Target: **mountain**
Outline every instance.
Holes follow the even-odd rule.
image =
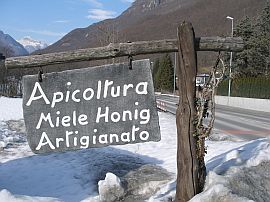
[[[30,36],[27,36],[17,41],[19,42],[19,43],[23,45],[26,50],[27,50],[29,54],[35,51],[43,49],[47,47],[49,45],[44,42],[32,39]]]
[[[28,55],[28,53],[26,49],[19,43],[9,35],[4,33],[4,32],[0,30],[0,53],[7,57],[19,56]]]
[[[124,11],[121,15],[114,19],[105,20],[91,25],[85,28],[79,28],[70,32],[57,42],[40,51],[34,52],[37,54],[64,51],[85,48],[103,46],[107,45],[112,42],[120,42],[135,41],[152,40],[176,38],[177,34],[177,26],[184,21],[191,21],[195,30],[196,36],[230,36],[231,30],[231,21],[225,18],[228,16],[234,17],[235,24],[239,23],[246,15],[254,19],[260,13],[267,0],[180,0],[137,0],[132,3],[131,7]],[[213,57],[208,57],[209,53],[199,53],[199,66],[211,66]]]

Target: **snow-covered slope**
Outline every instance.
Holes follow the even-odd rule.
[[[19,43],[23,45],[26,50],[27,50],[29,54],[37,50],[40,50],[45,48],[49,45],[47,43],[37,40],[33,39],[29,36],[27,36],[17,41],[19,42]]]
[[[7,57],[16,56],[28,55],[28,53],[26,49],[18,42],[9,35],[4,33],[4,32],[0,30],[0,53],[1,53]]]

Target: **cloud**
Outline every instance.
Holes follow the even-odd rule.
[[[114,11],[99,9],[92,9],[88,11],[89,15],[85,17],[87,17],[89,19],[103,20],[116,17],[116,14],[118,14]]]
[[[53,21],[53,23],[69,23],[71,21],[67,20],[57,20]]]
[[[66,35],[66,33],[60,32],[55,32],[47,30],[41,30],[25,29],[15,29],[20,32],[31,33],[43,35],[50,36],[56,36],[60,37],[59,36],[61,37],[65,35]]]
[[[81,0],[83,1],[91,4],[96,7],[101,8],[103,7],[103,4],[97,0]]]
[[[122,2],[127,3],[132,3],[136,0],[121,0]]]

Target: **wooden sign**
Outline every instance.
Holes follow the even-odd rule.
[[[38,75],[32,75],[24,76],[23,81],[23,104],[24,116],[27,132],[27,137],[30,147],[34,153],[42,153],[83,149],[93,147],[101,147],[111,145],[116,145],[129,144],[160,140],[160,133],[156,103],[149,60],[133,61],[132,70],[130,70],[127,64],[117,64],[65,71],[64,72],[43,74],[42,82],[38,82]]]

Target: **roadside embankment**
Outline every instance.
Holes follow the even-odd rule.
[[[236,97],[218,96],[215,97],[216,101],[216,104],[229,106],[234,107],[247,109],[260,111],[269,112],[270,112],[270,100],[268,99],[256,99],[252,98]]]

